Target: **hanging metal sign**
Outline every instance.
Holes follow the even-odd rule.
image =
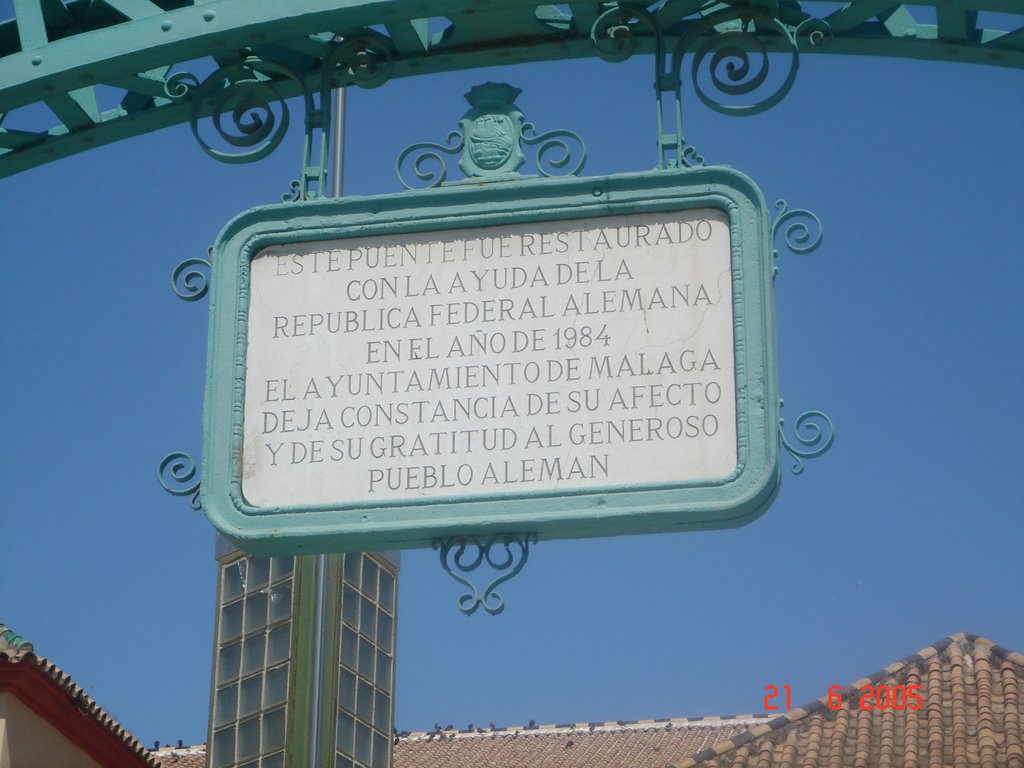
[[[510,532],[556,538],[729,527],[751,521],[768,506],[778,487],[779,446],[770,229],[762,195],[748,178],[726,168],[706,168],[593,178],[467,184],[388,196],[312,202],[254,209],[231,221],[215,245],[204,438],[202,503],[213,524],[242,548],[258,554],[423,547],[446,537]]]

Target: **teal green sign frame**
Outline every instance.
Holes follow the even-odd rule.
[[[455,536],[534,535],[541,540],[735,527],[755,520],[773,501],[780,483],[780,423],[772,278],[771,223],[762,194],[748,177],[725,167],[708,167],[585,178],[516,180],[483,184],[461,183],[393,195],[310,201],[257,208],[239,215],[226,226],[213,249],[207,379],[204,420],[202,505],[211,522],[236,545],[257,555],[424,547]],[[244,425],[251,262],[264,248],[352,238],[576,220],[641,213],[680,212],[711,208],[721,212],[728,223],[731,257],[736,423],[736,468],[730,475],[707,481],[582,487],[569,490],[491,493],[353,503],[344,499],[303,506],[249,504],[242,491]]]

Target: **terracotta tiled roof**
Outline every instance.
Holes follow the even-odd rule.
[[[1024,657],[976,636],[960,632],[841,690],[842,708],[830,710],[827,696],[779,717],[749,716],[536,726],[401,734],[395,742],[394,768],[663,768],[668,764],[681,768],[1024,768]],[[859,710],[860,687],[921,685],[922,709]],[[181,750],[165,749],[158,752],[164,768],[202,768],[205,751],[202,746]]]
[[[960,632],[847,687],[840,694],[844,705],[835,710],[829,708],[827,696],[726,740],[674,764],[679,768],[801,768],[806,766],[836,768],[1024,768],[1024,657],[976,636]],[[920,686],[923,705],[919,710],[859,709],[862,686]]]
[[[711,744],[734,736],[768,720],[765,716],[742,715],[733,717],[661,720],[607,723],[586,723],[461,731],[440,731],[401,735],[395,743],[394,768],[566,768],[663,768],[668,761],[676,757],[697,752]]]
[[[69,675],[47,659],[36,654],[32,645],[4,625],[0,623],[0,672],[5,664],[25,664],[34,667],[53,683],[56,688],[63,692],[80,714],[91,718],[123,744],[131,752],[138,756],[141,762],[154,768],[159,768],[160,763],[156,761],[148,750],[89,696]]]
[[[162,768],[205,768],[206,762],[206,745],[201,745],[186,747],[165,747],[153,750],[152,753]]]
[[[564,768],[663,768],[672,756],[692,753],[720,740],[740,733],[768,720],[767,716],[742,715],[733,717],[716,717],[531,726],[475,730],[405,733],[395,739],[393,768]],[[205,745],[181,749],[163,748],[154,752],[163,768],[204,768]]]

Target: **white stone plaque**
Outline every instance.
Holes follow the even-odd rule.
[[[707,208],[680,212],[638,214],[269,246],[252,259],[246,359],[242,494],[251,506],[372,505],[389,501],[702,483],[727,477],[738,468],[731,231],[724,211]]]

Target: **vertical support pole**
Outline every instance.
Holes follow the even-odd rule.
[[[338,88],[334,90],[333,115],[331,125],[333,152],[331,158],[331,188],[332,196],[336,198],[341,197],[343,192],[344,145],[345,123],[346,93],[345,88]]]
[[[325,657],[328,647],[326,618],[329,612],[328,600],[329,590],[328,580],[329,566],[327,554],[315,555],[314,604],[314,637],[312,683],[312,699],[310,709],[310,721],[309,768],[320,768],[319,763],[321,753],[324,748],[323,739],[323,713],[325,708],[324,695]],[[332,118],[329,122],[331,155],[330,162],[330,177],[331,195],[337,199],[343,192],[345,88],[338,88],[333,90]],[[327,109],[328,105],[321,104],[321,110]]]

